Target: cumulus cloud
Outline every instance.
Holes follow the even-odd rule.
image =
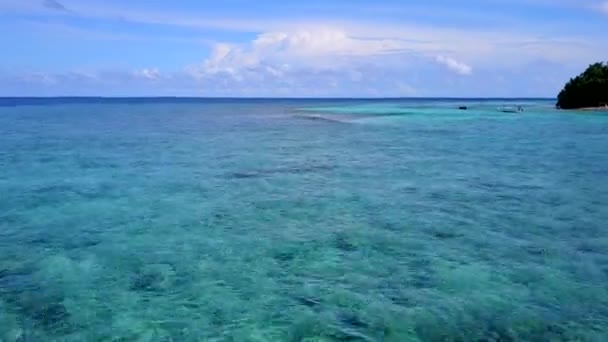
[[[411,96],[423,93],[410,81],[415,75],[420,82],[422,75],[441,74],[438,64],[460,75],[469,75],[472,71],[472,67],[452,57],[438,56],[435,49],[424,50],[416,47],[421,43],[383,37],[358,36],[338,27],[310,27],[291,30],[272,31],[260,34],[248,43],[219,43],[214,45],[210,54],[202,63],[187,68],[187,73],[203,84],[214,83],[215,88],[234,89],[242,90],[250,85],[254,85],[253,93],[258,94],[266,89],[269,94],[304,94],[318,96],[355,96],[354,89],[362,96]]]
[[[532,36],[485,32],[468,33],[464,31],[418,27],[396,27],[379,25],[375,28],[347,25],[315,25],[311,24],[292,29],[263,32],[247,43],[226,42],[213,45],[211,54],[201,63],[189,68],[190,72],[200,77],[211,74],[222,74],[245,81],[253,73],[264,74],[266,79],[272,77],[286,77],[295,72],[336,70],[349,73],[351,80],[360,79],[357,73],[363,68],[369,70],[370,66],[396,71],[411,67],[440,66],[458,75],[471,75],[474,70],[493,68],[516,68],[536,60],[543,59],[565,65],[577,65],[602,56],[606,49],[578,39],[545,39]]]
[[[470,75],[472,72],[472,67],[462,62],[460,62],[452,58],[440,55],[435,58],[436,62],[443,65],[452,71],[458,74],[463,75]]]
[[[302,57],[326,56],[331,55],[356,56],[363,56],[387,54],[398,52],[403,48],[403,44],[396,40],[380,38],[367,38],[367,39],[352,37],[343,30],[332,28],[316,28],[305,30],[299,30],[291,32],[273,32],[261,34],[253,43],[255,50],[271,52]]]
[[[406,44],[397,40],[380,38],[362,38],[349,35],[346,31],[335,28],[312,28],[289,31],[268,32],[259,35],[249,43],[243,44],[235,44],[221,43],[215,45],[211,54],[202,64],[190,70],[199,75],[224,73],[238,78],[242,73],[261,72],[276,77],[281,77],[293,71],[305,69],[311,71],[348,70],[352,79],[361,79],[356,68],[363,63],[373,63],[373,61],[382,59],[385,64],[393,56],[402,55],[409,52]]]
[[[458,75],[471,75],[473,68],[455,57],[436,53],[449,52],[427,47],[419,48],[420,42],[380,37],[358,36],[336,27],[311,27],[307,29],[287,30],[263,33],[246,43],[219,43],[214,46],[209,56],[200,64],[187,69],[189,74],[203,83],[219,77],[218,86],[240,88],[250,84],[263,85],[276,91],[289,89],[292,94],[299,91],[307,93],[333,94],[340,89],[351,92],[353,88],[365,91],[361,95],[370,96],[410,96],[421,93],[416,85],[410,82],[412,77],[421,73],[428,75],[441,74],[439,66],[446,68]]]
[[[365,39],[352,37],[340,29],[328,28],[315,28],[305,30],[270,32],[261,34],[249,44],[237,45],[222,43],[215,46],[211,55],[204,63],[204,68],[211,72],[228,71],[255,66],[265,63],[277,65],[287,61],[292,63],[313,65],[319,64],[324,60],[333,59],[333,63],[337,62],[336,58],[351,58],[384,55],[402,52],[404,46],[400,41],[385,39]]]
[[[482,30],[466,27],[425,25],[421,22],[385,22],[348,19],[302,21],[292,18],[254,18],[204,17],[192,13],[156,11],[149,8],[133,10],[95,1],[86,2],[68,1],[69,16],[108,21],[122,20],[132,24],[154,24],[189,28],[206,36],[208,29],[256,34],[250,41],[227,41],[214,44],[209,55],[193,56],[193,66],[175,65],[173,71],[150,68],[112,72],[99,72],[91,77],[58,73],[49,75],[27,75],[28,82],[56,86],[67,84],[78,90],[86,88],[75,84],[104,85],[98,89],[151,89],[154,94],[169,86],[178,94],[191,94],[193,89],[203,92],[207,96],[340,96],[468,95],[456,93],[464,89],[487,91],[491,88],[482,85],[489,70],[514,70],[537,60],[557,63],[552,73],[572,65],[579,66],[604,57],[608,50],[593,37],[567,36],[557,33],[517,26],[506,29]],[[86,26],[66,21],[45,23],[37,29],[41,34],[61,36],[76,40],[134,40],[149,39],[160,45],[164,37],[136,29],[137,33],[104,31],[105,25]],[[26,0],[20,1],[0,0],[0,6],[23,10],[33,6],[40,13],[53,18],[65,17],[61,12],[51,13],[40,6],[40,0]],[[66,10],[60,0],[44,0],[44,7],[58,11]],[[174,29],[164,39],[184,39],[198,36],[197,34],[173,36]],[[608,11],[608,0],[597,0],[605,4],[592,9]],[[31,20],[26,22],[29,28],[39,20]],[[524,75],[514,79],[531,79]]]

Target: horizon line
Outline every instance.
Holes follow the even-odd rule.
[[[413,97],[289,97],[241,96],[236,97],[222,96],[156,96],[152,95],[138,96],[80,96],[63,95],[59,96],[0,96],[0,100],[11,99],[198,99],[205,100],[203,99],[240,100],[329,100],[387,100],[422,99],[443,99],[466,100],[508,100],[512,99],[519,100],[554,100],[557,98],[551,97],[465,97],[443,96]]]

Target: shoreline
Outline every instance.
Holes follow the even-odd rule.
[[[586,107],[574,109],[571,110],[582,111],[608,111],[608,106],[599,106],[595,107]]]

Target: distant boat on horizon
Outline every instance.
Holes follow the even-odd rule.
[[[519,113],[524,111],[522,106],[513,107],[507,106],[503,107],[499,107],[498,110],[505,113]]]

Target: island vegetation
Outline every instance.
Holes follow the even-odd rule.
[[[569,80],[559,94],[556,106],[562,109],[570,109],[597,108],[601,107],[608,108],[608,63],[603,63],[599,63],[591,64],[583,73]]]

